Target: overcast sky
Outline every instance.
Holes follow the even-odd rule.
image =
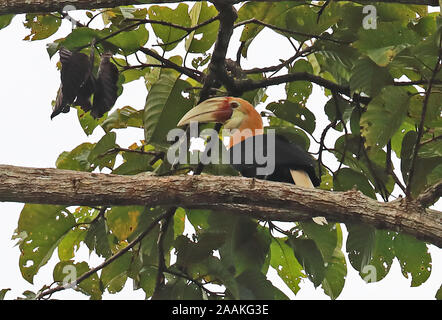
[[[104,133],[101,128],[97,128],[92,136],[87,137],[80,126],[75,112],[60,115],[51,121],[51,102],[55,97],[60,81],[60,75],[54,64],[58,61],[58,54],[50,60],[45,48],[46,44],[67,35],[71,29],[71,24],[65,21],[59,31],[48,39],[32,42],[22,40],[29,32],[23,27],[24,15],[16,16],[11,25],[0,31],[0,42],[2,46],[0,53],[0,60],[2,64],[0,80],[0,164],[36,167],[55,167],[55,161],[61,152],[71,150],[83,142],[97,142]],[[426,283],[416,288],[410,288],[411,279],[406,279],[401,275],[399,265],[396,259],[386,278],[377,283],[366,284],[347,261],[348,274],[346,284],[339,299],[432,299],[442,282],[442,250],[430,245],[433,262],[433,271]],[[5,297],[9,299],[21,296],[23,291],[28,290],[36,291],[44,285],[52,282],[52,270],[57,261],[57,251],[47,265],[41,268],[34,280],[35,287],[24,280],[19,271],[19,250],[12,238],[23,203],[0,203],[0,244],[2,265],[0,275],[0,289],[7,288],[13,289]],[[248,60],[243,60],[243,67],[267,66],[279,63],[279,59],[291,56],[292,48],[287,41],[268,31],[261,34],[250,47]],[[139,110],[144,107],[146,91],[142,80],[125,85],[123,95],[119,97],[114,108],[120,108],[128,104]],[[290,297],[296,299],[329,299],[320,288],[314,289],[310,281],[306,280],[301,283],[301,289],[295,297],[291,291],[274,278],[274,271],[269,278]],[[117,132],[117,143],[124,148],[143,138],[143,131],[139,129],[125,129]],[[104,298],[136,299],[145,298],[142,290],[133,291],[130,279],[124,290],[116,295],[105,294]],[[308,101],[312,111],[322,113],[324,100],[319,88],[315,88],[316,95]],[[89,261],[91,267],[96,266],[101,260],[94,255],[89,256],[88,250],[84,245],[77,255],[77,261]],[[87,297],[72,290],[66,290],[55,294],[52,298],[87,299]],[[267,92],[269,96],[268,103],[284,97],[282,86],[269,88]],[[234,45],[229,55],[233,59],[236,53],[238,34],[230,42]],[[436,209],[442,210],[440,200]],[[319,127],[325,123],[319,118]],[[150,41],[155,37],[151,32]],[[331,157],[325,161],[335,161]]]

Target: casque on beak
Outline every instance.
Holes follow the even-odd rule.
[[[233,110],[229,104],[226,97],[216,97],[214,98],[208,99],[197,105],[184,115],[178,123],[177,126],[182,126],[195,122],[205,123],[214,122],[225,123],[232,116]]]

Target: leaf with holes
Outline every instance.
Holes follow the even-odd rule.
[[[292,248],[286,244],[284,240],[279,238],[272,238],[271,249],[271,258],[270,262],[271,266],[275,269],[280,277],[291,290],[296,294],[300,290],[299,284],[301,279],[305,278],[305,274],[302,271],[302,267],[296,259]]]
[[[74,289],[85,294],[90,296],[92,300],[97,300],[101,299],[102,295],[102,289],[98,275],[95,273],[90,276],[76,285],[75,281],[84,274],[91,270],[87,262],[75,262],[71,260],[69,261],[61,261],[54,267],[53,274],[54,281],[64,285],[72,284]]]
[[[211,48],[215,41],[218,33],[219,21],[215,21],[196,30],[191,32],[185,43],[185,47],[188,52],[195,53],[204,53]],[[210,6],[205,2],[199,2],[195,3],[190,12],[191,24],[192,27],[200,24],[216,16],[218,12],[214,6]]]
[[[19,260],[19,265],[23,278],[33,284],[33,279],[41,267],[46,264],[51,257],[54,250],[66,234],[75,224],[75,219],[71,213],[63,206],[41,205],[33,204],[26,204],[20,214],[16,236],[20,238],[19,245],[21,253]]]
[[[32,14],[26,14],[26,21],[24,24],[25,27],[31,30],[31,33],[22,40],[30,40],[32,41],[45,39],[57,32],[61,24],[62,19],[53,15],[46,14],[42,15]]]
[[[314,131],[316,126],[316,122],[314,114],[310,110],[298,103],[287,100],[283,100],[278,103],[274,102],[268,105],[267,108],[275,114],[279,118],[288,121],[310,133]]]
[[[431,273],[432,267],[431,260],[431,256],[425,243],[405,234],[398,234],[394,239],[393,243],[394,245],[394,251],[399,261],[403,276],[408,278],[410,274],[412,279],[411,286],[414,287],[419,286],[427,280]]]

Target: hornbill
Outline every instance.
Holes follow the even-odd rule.
[[[320,185],[320,179],[316,174],[314,160],[305,150],[280,135],[274,135],[274,139],[263,132],[263,122],[261,116],[250,103],[240,98],[232,97],[218,97],[205,100],[186,113],[179,122],[177,126],[184,126],[192,122],[209,123],[222,123],[224,128],[232,130],[229,143],[231,165],[245,177],[254,177],[261,179],[290,183],[306,188],[313,188]],[[260,173],[259,169],[266,165],[256,157],[259,153],[274,157],[274,171],[267,174]],[[314,221],[319,224],[327,223],[324,217],[314,217]],[[250,146],[252,144],[254,152],[250,161]],[[236,151],[242,157],[233,159]],[[257,153],[255,148],[263,148]],[[268,142],[272,142],[270,148]]]

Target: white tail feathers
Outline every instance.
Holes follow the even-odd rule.
[[[290,172],[295,185],[300,186],[306,188],[314,188],[314,186],[307,172],[300,170],[294,170],[290,169]],[[328,223],[325,217],[313,217],[312,220],[316,223],[320,225],[324,225]]]
[[[304,171],[298,170],[294,170],[290,169],[290,172],[292,176],[292,178],[295,184],[296,185],[307,188],[314,188],[314,186],[308,174]]]

